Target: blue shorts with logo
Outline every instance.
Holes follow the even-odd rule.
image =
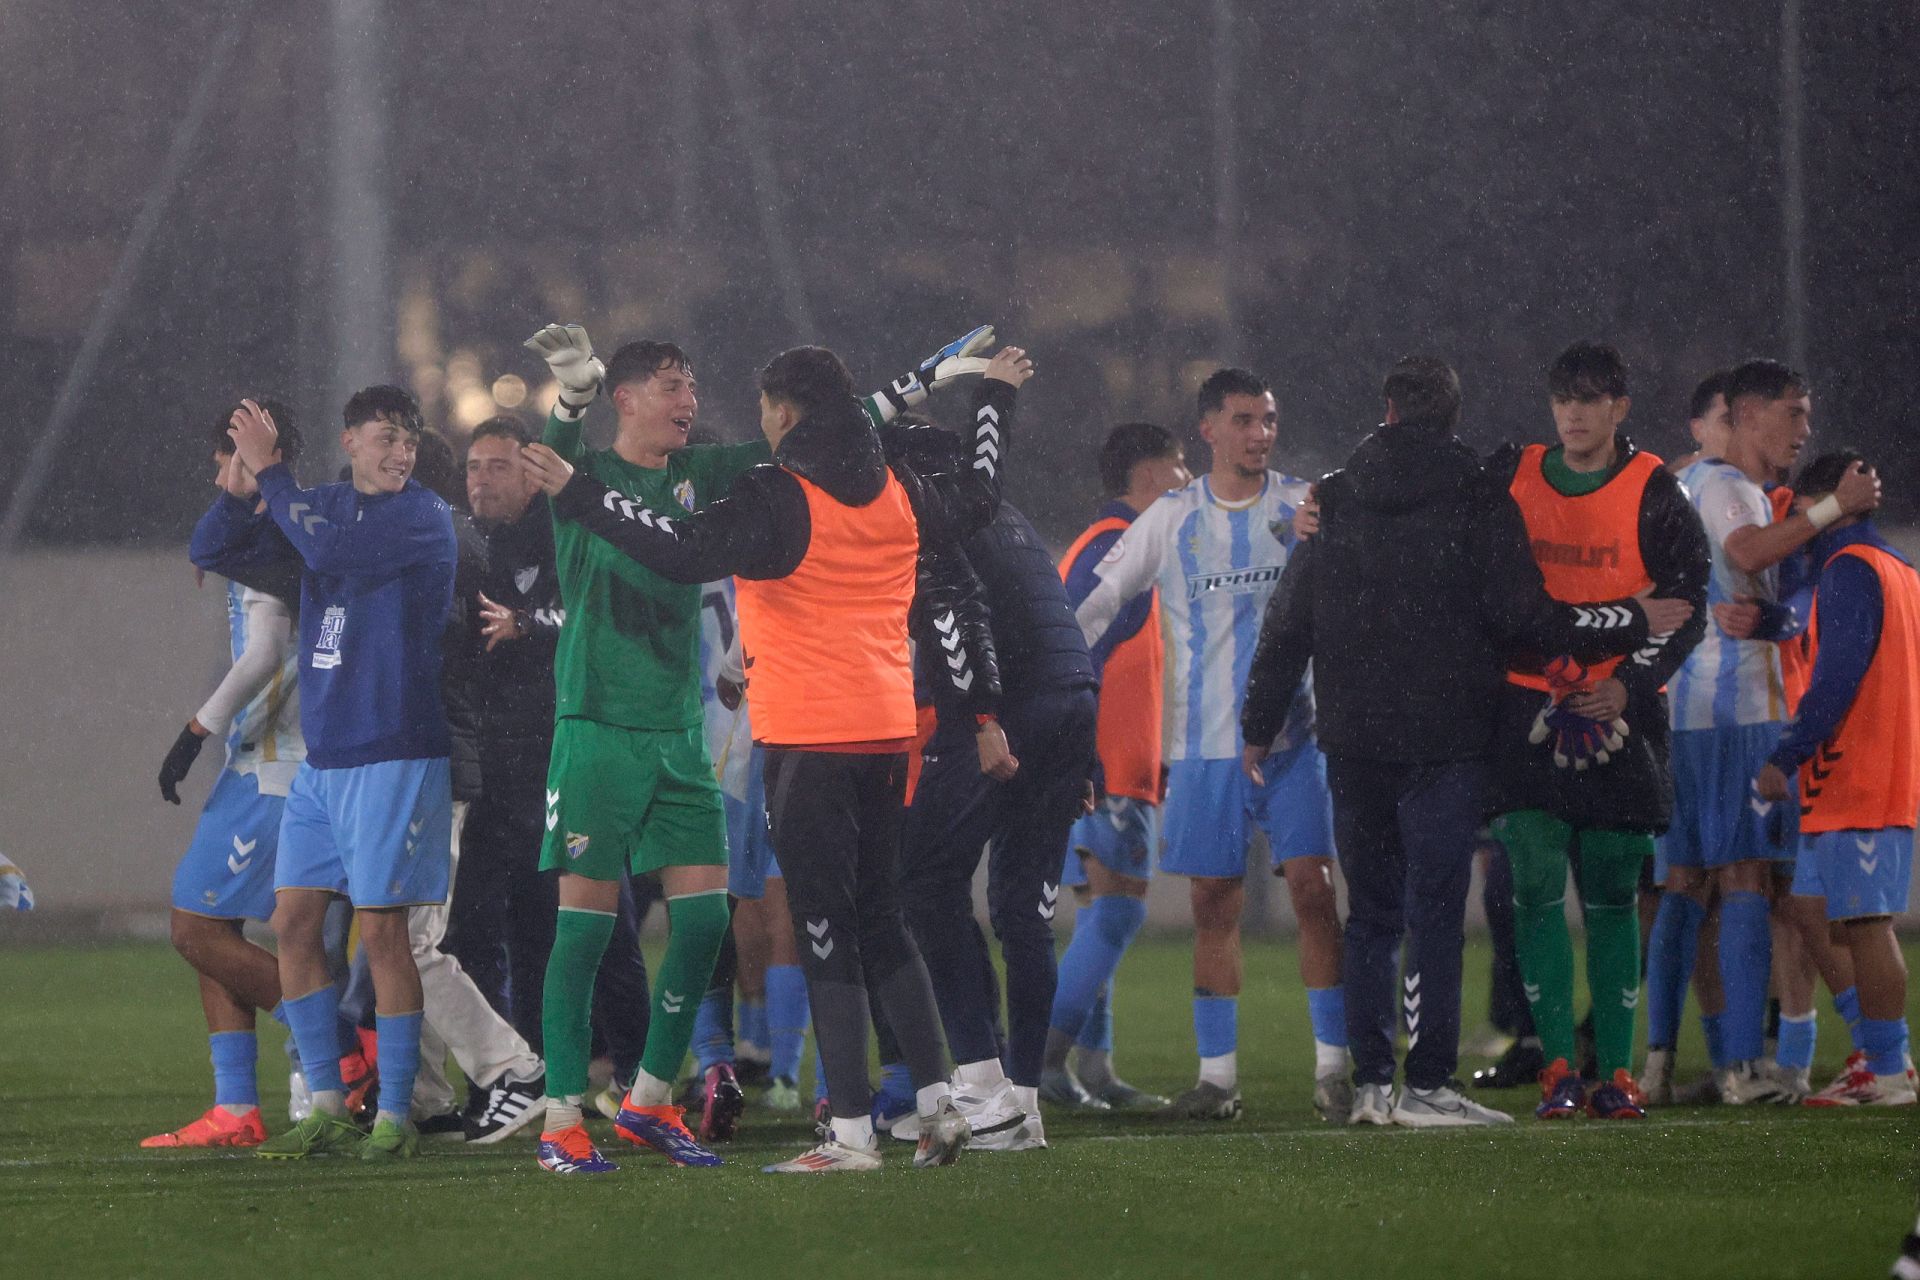
[[[1143,879],[1151,878],[1153,854],[1160,841],[1161,815],[1159,806],[1131,796],[1108,796],[1099,802],[1094,813],[1077,818],[1069,834],[1069,857],[1063,866],[1062,883],[1073,888],[1089,883],[1082,860],[1089,858],[1117,874]]]
[[[438,904],[447,898],[450,874],[452,807],[448,758],[392,760],[354,767],[322,770],[303,763],[291,785],[281,826],[276,889],[320,889],[343,895],[358,909]]]
[[[210,918],[268,920],[273,911],[277,851],[285,797],[261,794],[256,776],[223,769],[202,811],[194,837],[176,869],[172,887],[172,906],[178,910]]]
[[[745,800],[723,794],[729,855],[728,868],[728,892],[737,899],[757,900],[764,897],[766,880],[782,877],[769,833],[764,796],[764,749],[754,745],[749,758]]]
[[[1257,786],[1243,774],[1239,760],[1174,760],[1170,766],[1165,821],[1165,846],[1160,865],[1164,872],[1197,877],[1241,877],[1246,869],[1252,825],[1267,835],[1274,867],[1296,857],[1335,857],[1325,759],[1317,745],[1310,741],[1269,756],[1262,764],[1265,785]]]
[[[1656,843],[1656,879],[1663,883],[1669,866],[1715,868],[1746,860],[1793,861],[1798,841],[1798,806],[1794,800],[1768,805],[1754,796],[1752,781],[1779,740],[1781,723],[1770,723],[1676,731],[1673,735],[1670,764],[1674,787],[1674,808],[1669,829]]]
[[[1834,921],[1904,913],[1909,902],[1914,829],[1895,827],[1872,830],[1849,830],[1803,834],[1791,892],[1797,895],[1825,898],[1827,918]]]

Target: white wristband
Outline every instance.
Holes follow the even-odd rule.
[[[1806,510],[1805,514],[1817,533],[1841,519],[1845,514],[1836,496],[1829,494],[1815,503]]]

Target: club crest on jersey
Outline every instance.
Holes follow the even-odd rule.
[[[1188,575],[1188,600],[1194,600],[1213,591],[1230,595],[1254,594],[1265,586],[1278,580],[1283,572],[1281,566],[1274,565],[1238,569],[1215,573]]]
[[[588,848],[590,841],[588,836],[575,833],[568,833],[566,839],[566,850],[569,860],[576,860],[584,854]]]
[[[345,607],[336,605],[327,607],[322,616],[312,658],[312,666],[316,669],[331,669],[339,666],[341,659],[340,651],[346,613]]]
[[[673,489],[673,496],[687,511],[692,512],[695,508],[696,499],[693,485],[691,479],[683,479],[676,483]]]
[[[514,571],[513,579],[517,589],[523,594],[529,592],[539,575],[540,569],[538,564]]]

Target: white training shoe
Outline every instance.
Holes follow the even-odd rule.
[[[1785,1090],[1769,1071],[1756,1059],[1733,1063],[1719,1074],[1719,1092],[1722,1103],[1735,1106],[1787,1101]]]
[[[970,1149],[987,1150],[1020,1150],[1027,1114],[1015,1095],[1013,1083],[1003,1078],[991,1086],[983,1093],[977,1094],[956,1083],[952,1099],[953,1110],[967,1123],[970,1133],[967,1144]]]
[[[288,1108],[289,1120],[296,1124],[305,1119],[312,1113],[313,1107],[311,1094],[302,1071],[296,1069],[289,1074],[289,1095]]]
[[[1898,1075],[1877,1075],[1867,1068],[1864,1053],[1857,1052],[1850,1056],[1841,1076],[1826,1088],[1804,1100],[1805,1105],[1819,1107],[1886,1106],[1915,1105],[1920,1098],[1911,1076],[1903,1072]]]
[[[935,1113],[920,1118],[918,1139],[913,1161],[915,1169],[950,1165],[956,1162],[969,1144],[971,1133],[968,1122],[955,1108],[953,1098],[943,1096]]]
[[[1313,1106],[1324,1122],[1335,1124],[1349,1123],[1357,1102],[1355,1086],[1352,1082],[1350,1066],[1316,1077],[1313,1093]]]
[[[1394,1122],[1394,1099],[1391,1085],[1366,1084],[1358,1086],[1346,1124],[1352,1125],[1370,1124],[1390,1127]]]
[[[1404,1087],[1392,1113],[1393,1124],[1415,1128],[1507,1125],[1514,1123],[1514,1116],[1478,1104],[1449,1084],[1426,1090]]]
[[[1781,1092],[1780,1102],[1786,1105],[1799,1105],[1813,1092],[1810,1081],[1810,1069],[1788,1067],[1776,1062],[1768,1062],[1763,1068],[1772,1079]]]
[[[762,1172],[784,1174],[813,1174],[878,1171],[883,1165],[878,1147],[862,1148],[829,1139],[790,1160],[764,1167]]]
[[[1669,1049],[1649,1049],[1645,1066],[1637,1082],[1637,1087],[1646,1106],[1669,1106],[1674,1104],[1673,1074],[1674,1070],[1673,1050]]]

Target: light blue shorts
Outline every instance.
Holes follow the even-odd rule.
[[[1793,861],[1798,841],[1798,805],[1793,799],[1768,806],[1755,797],[1751,782],[1777,744],[1782,726],[1778,723],[1677,731],[1673,734],[1671,762],[1675,798],[1670,828],[1656,845],[1656,875],[1663,883],[1668,866],[1715,868],[1746,860]]]
[[[322,770],[303,763],[290,789],[281,826],[276,889],[320,889],[343,895],[358,909],[438,904],[447,898],[450,868],[451,820],[450,766],[444,758],[387,761],[356,767]]]
[[[1847,830],[1802,835],[1792,892],[1798,895],[1825,898],[1828,920],[1835,921],[1905,913],[1909,898],[1914,829],[1897,827],[1874,830]]]
[[[1308,742],[1271,756],[1262,764],[1265,785],[1257,787],[1243,774],[1238,760],[1175,760],[1170,767],[1165,818],[1166,841],[1160,867],[1165,872],[1189,876],[1238,878],[1245,873],[1252,827],[1258,827],[1268,838],[1274,867],[1297,857],[1335,857],[1325,759],[1316,744]]]
[[[273,911],[276,861],[285,797],[261,794],[256,777],[223,769],[202,811],[192,842],[177,867],[172,886],[172,906],[182,911],[211,918],[268,920]]]
[[[1083,859],[1091,859],[1117,874],[1143,879],[1151,878],[1153,854],[1159,844],[1161,817],[1159,806],[1133,797],[1109,796],[1101,801],[1093,814],[1077,818],[1069,834],[1069,855],[1064,864],[1061,883],[1074,888],[1088,884]]]
[[[749,757],[745,800],[723,794],[728,840],[728,892],[737,899],[756,900],[764,897],[766,880],[782,877],[769,833],[764,800],[764,749],[754,745]]]

